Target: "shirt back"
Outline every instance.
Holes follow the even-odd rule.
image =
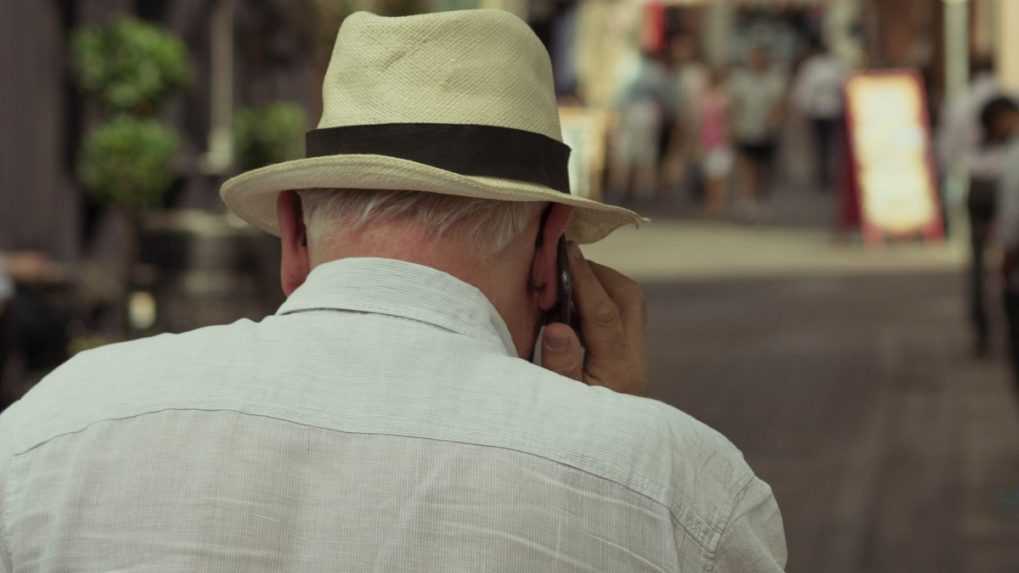
[[[718,434],[668,406],[563,379],[514,356],[506,327],[480,291],[436,270],[393,261],[354,259],[320,266],[274,317],[116,345],[80,355],[50,376],[0,418],[0,571],[710,571],[776,571],[786,560],[781,520],[769,488],[753,475],[736,449]]]

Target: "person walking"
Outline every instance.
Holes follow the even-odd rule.
[[[988,251],[994,237],[994,229],[997,218],[1000,189],[1007,165],[1011,143],[1017,127],[1015,123],[1019,110],[1019,104],[1009,96],[999,95],[989,98],[980,112],[981,142],[968,157],[968,165],[971,176],[966,203],[970,226],[969,291],[970,301],[970,315],[974,334],[973,351],[976,358],[986,358],[991,352],[991,322],[988,309],[986,280]]]
[[[793,101],[810,123],[814,141],[817,191],[829,191],[835,184],[837,171],[843,164],[842,138],[844,123],[844,110],[843,93],[848,71],[841,59],[823,44],[817,43],[812,54],[805,60],[797,77],[793,93]]]
[[[751,206],[756,206],[770,185],[778,149],[785,104],[785,78],[773,63],[770,53],[766,47],[756,46],[751,50],[747,67],[734,73],[729,84],[731,103],[731,123],[733,136],[739,153],[739,176],[741,193]]]
[[[699,182],[702,175],[698,163],[700,158],[701,138],[700,127],[704,93],[710,77],[710,70],[698,56],[695,39],[687,35],[679,35],[672,40],[670,47],[672,66],[672,82],[678,96],[677,108],[674,113],[676,123],[664,163],[663,174],[663,183],[665,188],[691,194],[700,201],[702,190]]]
[[[716,69],[711,72],[707,86],[704,90],[701,99],[701,108],[698,114],[700,122],[699,127],[701,162],[705,180],[705,212],[709,215],[718,215],[725,206],[729,183],[729,178],[734,162],[734,156],[730,141],[729,126],[730,99],[725,86],[726,76],[724,69]]]
[[[658,56],[647,52],[642,52],[634,75],[624,84],[616,103],[616,119],[612,137],[609,191],[610,200],[621,205],[637,198],[652,199],[658,195],[660,180],[660,139],[669,111],[676,108],[676,93]]]
[[[1019,103],[1009,97],[997,97],[987,103],[981,115],[982,121],[997,144],[1000,154],[1001,177],[996,192],[997,218],[995,226],[997,239],[1003,252],[1001,271],[1003,288],[1001,294],[1008,332],[1009,357],[1014,375],[1016,395],[1019,399]]]

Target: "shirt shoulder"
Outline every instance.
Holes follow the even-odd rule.
[[[674,524],[708,551],[714,551],[742,495],[757,479],[740,450],[721,433],[682,411],[660,401],[617,393],[605,388],[587,386],[521,361],[515,366],[534,379],[536,386],[548,391],[540,416],[553,416],[552,411],[569,409],[570,414],[557,416],[548,434],[560,445],[549,444],[557,460],[613,481],[665,505],[671,513]]]
[[[162,408],[170,397],[182,395],[188,386],[181,381],[200,371],[207,379],[207,387],[214,383],[213,371],[223,372],[237,361],[236,353],[246,341],[259,335],[254,323],[244,320],[232,324],[207,327],[180,334],[166,334],[109,345],[79,353],[53,371],[24,396],[0,415],[0,456],[21,453],[57,436],[78,432],[97,422],[136,415]]]
[[[271,318],[257,324],[246,321],[174,335],[163,335],[82,353],[52,373],[0,418],[0,456],[20,455],[52,440],[87,430],[90,426],[173,410],[243,413],[341,432],[455,442],[516,451],[568,466],[617,484],[668,508],[675,527],[709,551],[716,547],[743,489],[755,478],[739,450],[720,433],[683,412],[658,401],[626,395],[566,379],[520,359],[489,351],[466,338],[405,323],[400,331],[366,328],[358,321],[385,321],[373,316],[351,316],[348,328],[317,331],[319,318]],[[400,338],[428,341],[430,351],[415,351]],[[382,336],[391,342],[389,347],[378,347]]]

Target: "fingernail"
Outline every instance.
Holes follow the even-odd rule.
[[[543,337],[543,343],[546,348],[553,351],[560,351],[564,350],[568,347],[569,341],[568,337],[563,335],[546,331],[545,335]]]

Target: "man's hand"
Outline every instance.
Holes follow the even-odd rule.
[[[574,295],[580,320],[580,325],[586,345],[586,360],[577,335],[569,326],[559,323],[547,325],[544,331],[542,346],[543,366],[562,375],[593,385],[603,386],[622,393],[644,395],[647,384],[647,355],[645,337],[647,314],[642,291],[636,282],[609,268],[586,260],[576,245],[571,243],[569,250],[569,261],[574,283]]]

